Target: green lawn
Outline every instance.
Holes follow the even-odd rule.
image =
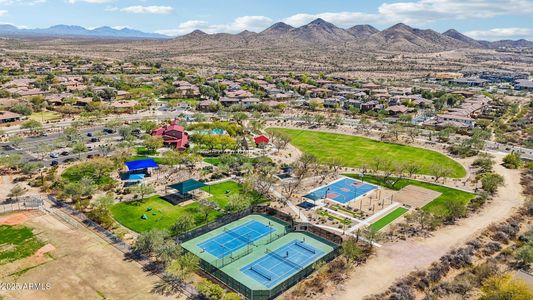
[[[18,226],[14,226],[0,225],[0,265],[15,261],[32,255],[40,248],[45,244],[37,238],[33,233],[31,228]]]
[[[143,146],[140,146],[135,148],[136,153],[141,156],[153,155],[157,154],[157,151],[155,150],[147,149],[147,148]]]
[[[153,159],[157,164],[162,165],[166,165],[165,159],[161,157],[156,157],[144,155],[134,155],[136,156],[132,156],[128,161],[132,161],[148,159]]]
[[[408,185],[413,185],[436,191],[441,193],[441,195],[423,207],[422,209],[426,210],[436,215],[445,215],[447,211],[445,203],[449,201],[458,201],[464,204],[468,204],[471,200],[475,198],[475,194],[439,185],[410,179],[401,179],[392,187],[391,184],[395,179],[391,177],[387,183],[382,177],[366,175],[364,181],[386,187],[395,190],[399,190]],[[361,179],[360,176],[352,174],[346,174],[346,176]]]
[[[377,231],[382,229],[384,227],[395,220],[408,211],[408,209],[401,207],[399,207],[382,218],[370,225],[369,227]]]
[[[205,159],[204,157],[204,162],[208,163],[215,166],[219,165],[221,161],[220,162],[220,158],[216,157],[206,157]]]
[[[417,164],[420,168],[420,174],[429,175],[435,175],[431,167],[435,164],[447,166],[453,171],[450,177],[459,178],[466,176],[466,171],[459,163],[448,157],[435,151],[398,144],[383,142],[361,137],[346,135],[304,130],[272,128],[268,131],[279,131],[287,133],[292,139],[291,143],[302,151],[315,155],[323,162],[333,157],[340,159],[344,166],[351,167],[361,167],[364,165],[370,165],[376,157],[385,157],[400,162],[412,162]]]
[[[115,220],[131,230],[138,232],[142,232],[154,229],[168,230],[170,232],[177,219],[184,215],[189,214],[194,217],[196,226],[201,226],[204,222],[203,217],[200,212],[201,204],[195,202],[185,206],[173,205],[156,195],[148,198],[143,201],[117,203],[111,207],[112,214]],[[221,216],[221,213],[211,209],[208,218],[210,222]],[[143,214],[146,214],[148,218],[147,220],[142,219]],[[147,211],[149,207],[153,210]]]
[[[227,206],[229,198],[233,195],[243,193],[243,187],[236,182],[230,180],[205,187],[201,188],[203,190],[213,195],[209,199],[209,201],[216,202],[219,207],[224,208]],[[251,193],[250,195],[254,200],[256,202],[263,202],[267,199],[263,199],[263,197],[257,193]]]
[[[57,120],[61,119],[62,115],[60,113],[49,111],[46,111],[42,112],[35,112],[28,116],[29,119],[35,120],[40,122],[45,121]]]

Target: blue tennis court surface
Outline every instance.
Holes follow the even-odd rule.
[[[294,240],[274,251],[269,251],[261,258],[243,267],[240,271],[266,287],[270,288],[301,270],[324,255],[322,251],[302,241]]]
[[[377,189],[377,186],[370,184],[365,183],[351,178],[344,178],[333,182],[327,185],[314,190],[308,194],[303,197],[313,200],[328,199],[344,204],[345,204],[362,196],[373,190]]]
[[[198,247],[218,258],[222,258],[258,240],[276,230],[270,226],[255,220],[251,220],[234,228],[228,229],[225,228],[223,232],[201,243],[197,244]]]

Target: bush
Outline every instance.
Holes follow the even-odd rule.
[[[522,166],[524,164],[523,163],[519,154],[514,152],[505,156],[503,160],[503,166],[510,169],[516,169]]]

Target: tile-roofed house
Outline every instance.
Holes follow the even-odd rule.
[[[189,134],[185,131],[184,127],[177,124],[176,119],[169,124],[170,125],[165,125],[156,129],[152,131],[152,136],[162,137],[165,144],[170,145],[178,149],[184,149],[189,147]]]
[[[17,104],[25,102],[25,101],[21,99],[7,98],[1,98],[0,101],[0,108],[3,109],[7,109]]]
[[[9,123],[19,121],[22,117],[21,115],[13,112],[7,111],[0,111],[0,123]]]
[[[137,101],[133,100],[117,100],[119,101],[113,101],[109,106],[117,109],[125,109],[132,110],[138,103]]]
[[[226,93],[226,97],[229,98],[235,98],[239,99],[250,98],[254,96],[251,92],[244,90],[238,90],[236,91],[227,91]]]
[[[206,112],[211,111],[211,110],[219,105],[219,102],[214,100],[208,99],[209,100],[204,100],[199,102],[197,106],[197,110]]]
[[[237,98],[233,98],[223,97],[219,100],[222,105],[228,107],[232,105],[239,104],[240,102],[241,101]]]
[[[392,106],[387,107],[389,108],[384,109],[392,115],[404,114],[410,111],[410,110],[407,106],[401,105],[396,105]]]

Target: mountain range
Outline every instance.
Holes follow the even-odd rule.
[[[106,26],[100,27],[93,29],[87,29],[81,26],[65,25],[56,25],[48,28],[40,29],[26,29],[20,28],[7,24],[2,24],[0,27],[0,36],[5,37],[68,37],[75,38],[77,37],[119,39],[167,39],[171,37],[165,35],[154,33],[148,33],[127,28],[116,29]]]
[[[0,37],[52,37],[126,39],[166,39],[168,43],[172,43],[187,48],[229,48],[250,47],[273,48],[304,47],[326,46],[356,49],[426,52],[432,52],[465,48],[480,49],[493,49],[505,47],[516,48],[533,48],[533,42],[525,40],[480,41],[469,37],[453,29],[440,33],[430,29],[419,29],[400,23],[381,31],[370,25],[358,25],[345,29],[319,18],[301,27],[295,27],[279,22],[258,33],[245,30],[237,34],[220,33],[210,34],[197,30],[185,35],[174,38],[161,34],[144,32],[127,28],[117,29],[105,26],[93,29],[87,29],[81,26],[59,25],[44,29],[23,29],[10,25],[0,25]]]
[[[533,48],[533,42],[527,40],[479,41],[471,38],[453,29],[440,33],[430,29],[419,29],[400,23],[381,31],[369,25],[357,25],[346,29],[340,28],[322,19],[316,19],[310,23],[296,28],[281,22],[275,24],[261,32],[255,33],[247,31],[236,34],[219,33],[209,34],[196,30],[192,33],[175,38],[173,42],[186,45],[204,46],[214,48],[218,46],[229,47],[251,46],[276,47],[299,46],[339,46],[351,48],[403,51],[430,52],[467,48],[491,49],[505,47],[512,47]]]

